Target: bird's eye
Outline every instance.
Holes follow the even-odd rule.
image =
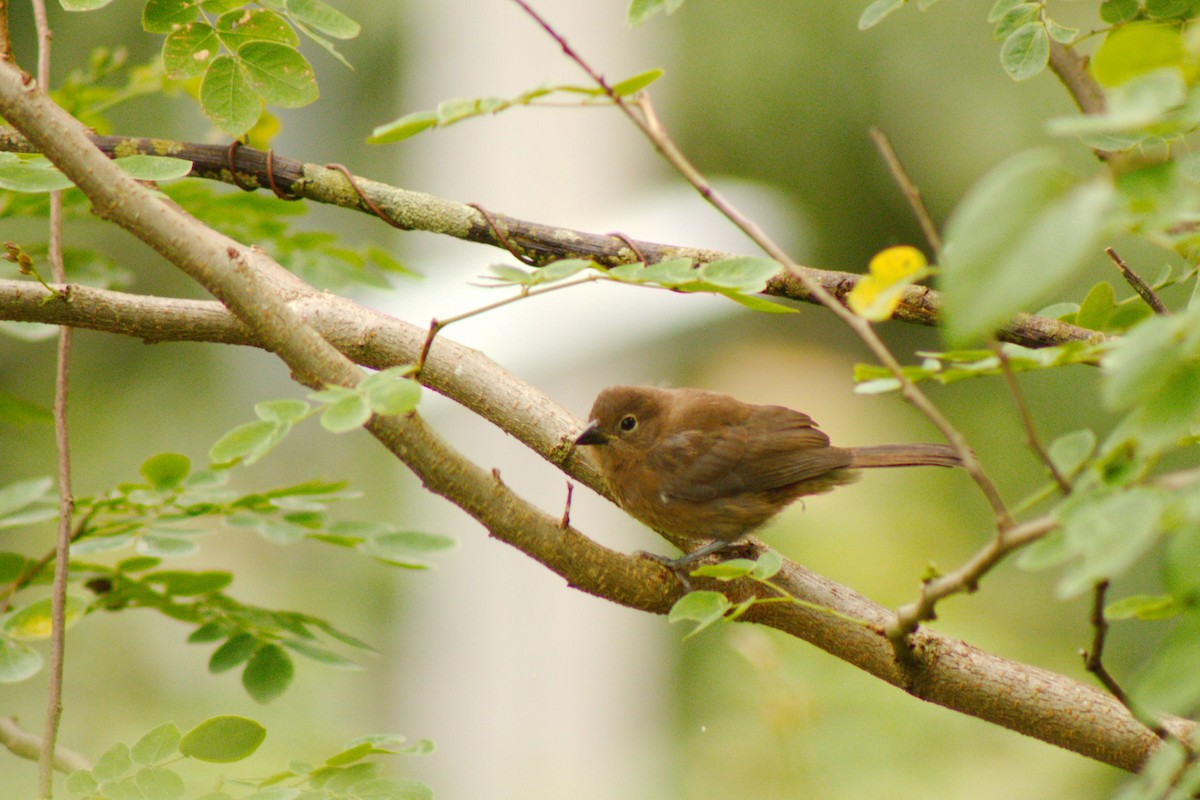
[[[629,432],[633,430],[637,427],[637,420],[635,416],[631,415],[625,415],[619,422],[619,428],[624,432]]]

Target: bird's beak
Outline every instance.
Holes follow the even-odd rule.
[[[593,421],[582,431],[575,441],[575,445],[591,445],[595,446],[608,444],[610,438],[600,430],[598,422]]]

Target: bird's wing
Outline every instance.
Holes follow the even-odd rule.
[[[685,431],[665,438],[647,454],[647,466],[659,476],[678,476],[661,482],[660,491],[669,498],[690,501],[702,501],[744,493],[770,490],[817,477],[832,470],[849,466],[850,453],[829,446],[829,440],[805,414],[781,407],[762,407],[740,423]]]

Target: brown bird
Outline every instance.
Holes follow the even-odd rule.
[[[655,530],[682,540],[714,540],[676,560],[659,559],[683,577],[680,569],[706,555],[724,549],[761,526],[799,497],[825,492],[858,479],[857,469],[908,466],[962,466],[961,458],[952,446],[941,444],[902,444],[847,448],[834,447],[808,415],[781,406],[748,404],[725,394],[692,389],[616,386],[604,389],[595,400],[588,425],[575,441],[579,445],[588,445],[618,504],[628,513]]]

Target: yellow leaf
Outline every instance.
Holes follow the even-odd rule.
[[[877,322],[889,319],[900,303],[904,288],[931,273],[926,258],[919,249],[904,245],[887,248],[873,257],[868,266],[869,274],[862,277],[847,297],[847,304],[854,313],[870,321]]]
[[[928,263],[923,253],[915,247],[904,245],[888,247],[874,256],[868,266],[870,273],[880,279],[886,285],[909,279],[927,267]]]

